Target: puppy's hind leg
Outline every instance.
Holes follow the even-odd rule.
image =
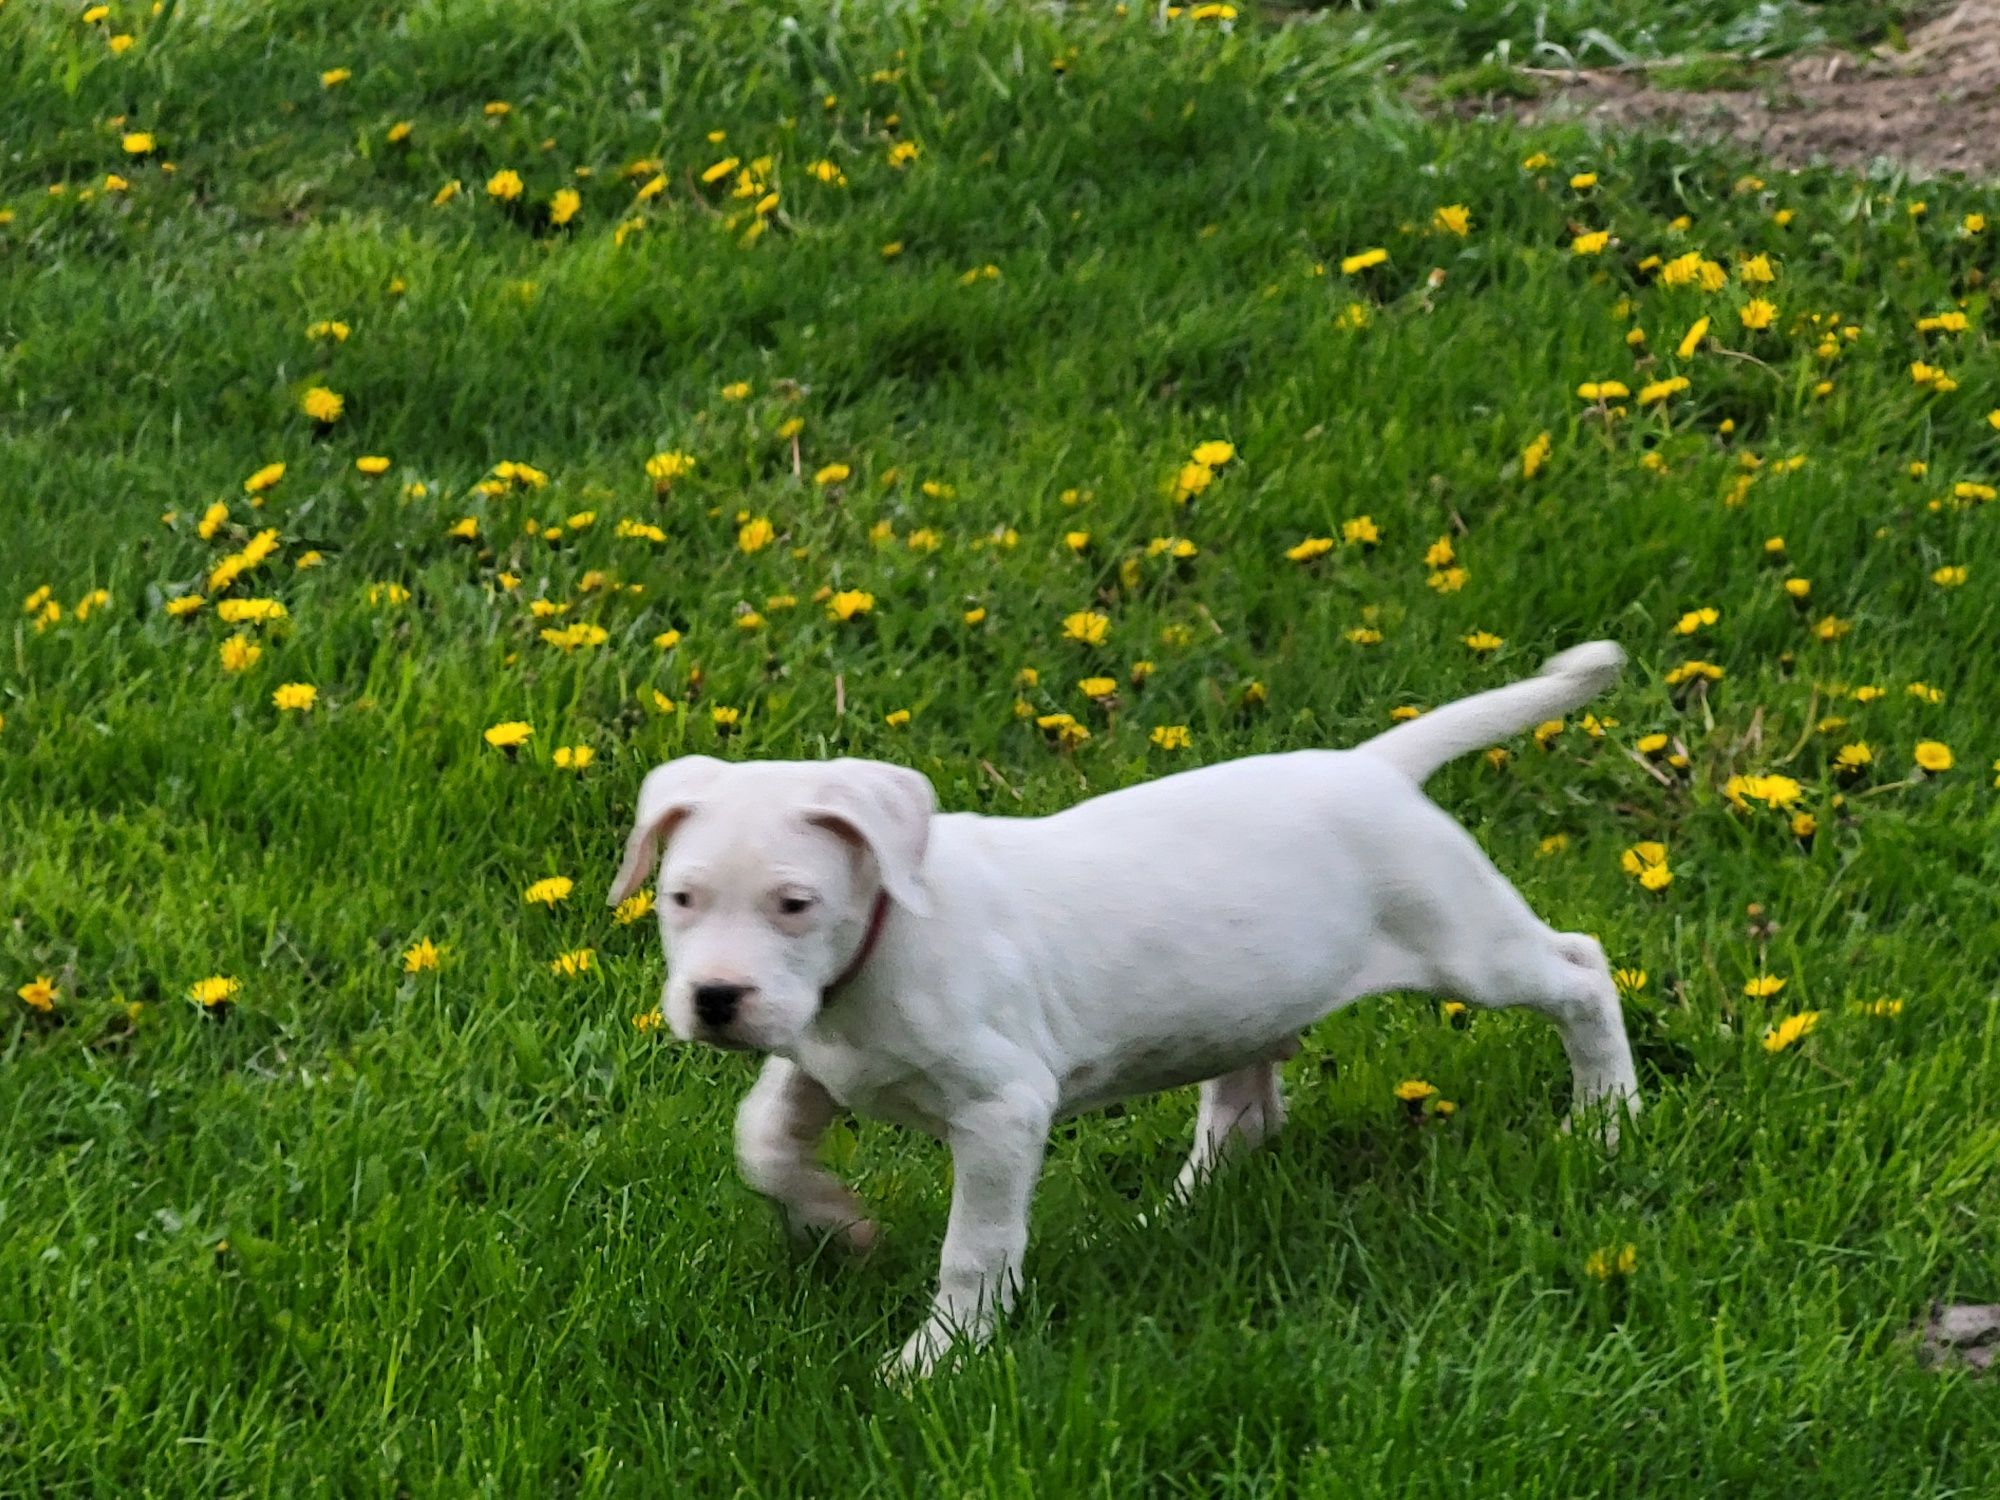
[[[1193,1147],[1176,1180],[1173,1196],[1185,1202],[1228,1157],[1254,1148],[1283,1128],[1285,1111],[1280,1074],[1280,1058],[1254,1064],[1202,1082]],[[1287,1058],[1296,1051],[1296,1043],[1282,1055]]]
[[[1523,1006],[1543,1013],[1557,1026],[1572,1070],[1573,1108],[1579,1112],[1601,1107],[1611,1113],[1605,1123],[1606,1139],[1615,1143],[1617,1108],[1636,1114],[1641,1107],[1638,1086],[1618,993],[1601,945],[1586,933],[1559,933],[1534,920],[1495,944],[1469,983],[1454,986],[1467,1001],[1487,1007]]]
[[[1554,1013],[1572,1069],[1574,1103],[1579,1109],[1602,1103],[1614,1107],[1622,1104],[1633,1115],[1640,1109],[1640,1096],[1619,994],[1601,944],[1587,933],[1551,933],[1570,986],[1557,1002],[1560,1014]]]

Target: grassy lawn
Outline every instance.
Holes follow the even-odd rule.
[[[0,1494],[1506,1494],[1995,1494],[2000,1386],[1919,1368],[1909,1333],[1933,1300],[2000,1301],[2000,721],[2000,351],[1993,338],[1994,192],[1778,173],[1671,145],[1428,123],[1381,90],[1385,67],[1461,65],[1535,44],[1539,7],[1387,4],[1279,28],[1002,4],[190,3],[106,18],[12,0],[0,27]],[[754,1067],[645,1025],[663,973],[656,934],[601,907],[644,769],[675,754],[884,757],[924,770],[949,808],[1032,814],[1182,767],[1269,749],[1343,744],[1600,634],[1633,653],[1625,684],[1580,718],[1432,783],[1549,921],[1598,933],[1620,967],[1648,1110],[1614,1160],[1557,1133],[1568,1073],[1546,1023],[1399,997],[1342,1012],[1289,1068],[1293,1127],[1195,1205],[1147,1228],[1187,1144],[1191,1090],[1062,1127],[1039,1198],[1025,1303],[994,1352],[909,1393],[873,1379],[929,1295],[949,1176],[940,1148],[869,1123],[830,1142],[887,1231],[869,1264],[795,1258],[731,1167],[728,1122]],[[1592,30],[1661,54],[1719,45],[1750,24],[1860,39],[1887,7],[1702,3],[1638,38],[1649,5],[1549,6],[1567,47]]]

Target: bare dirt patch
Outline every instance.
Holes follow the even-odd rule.
[[[1938,1305],[1934,1306],[1922,1338],[1922,1360],[1931,1368],[1967,1368],[1977,1373],[1993,1370],[2000,1352],[2000,1304],[1972,1305]]]
[[[1703,139],[1732,141],[1787,167],[1826,163],[1862,169],[1883,160],[1922,176],[1957,171],[1979,181],[2000,178],[2000,0],[1960,0],[1909,33],[1903,49],[1879,48],[1871,54],[1822,52],[1790,59],[1753,87],[1690,91],[1665,88],[1653,81],[1661,69],[1532,70],[1546,91],[1540,99],[1486,102],[1526,121],[1583,119],[1616,128],[1672,129]]]

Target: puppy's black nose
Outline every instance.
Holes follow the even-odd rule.
[[[727,983],[705,983],[696,986],[693,993],[695,1011],[702,1024],[713,1029],[725,1028],[734,1020],[740,1000],[748,991],[749,986]]]

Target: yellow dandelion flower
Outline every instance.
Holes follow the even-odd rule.
[[[54,1003],[60,996],[60,991],[48,976],[41,975],[18,987],[16,991],[17,996],[32,1009],[44,1015],[52,1014]]]
[[[540,639],[568,654],[578,649],[603,645],[608,639],[608,632],[604,627],[588,622],[579,621],[565,627],[546,629],[539,632]]]
[[[843,590],[834,594],[828,602],[828,611],[832,617],[843,622],[851,621],[872,611],[876,601],[872,593],[860,590]]]
[[[1214,478],[1214,473],[1206,464],[1190,461],[1178,470],[1174,484],[1173,497],[1176,502],[1182,503],[1208,489]]]
[[[631,925],[655,910],[655,897],[651,889],[643,889],[617,905],[613,912],[613,921],[622,926]]]
[[[1063,633],[1066,638],[1090,646],[1101,645],[1109,635],[1111,623],[1107,616],[1093,611],[1079,611],[1066,616],[1062,621]]]
[[[523,901],[528,904],[538,904],[552,907],[567,899],[574,889],[574,883],[569,877],[553,876],[532,883],[523,890]]]
[[[222,641],[219,650],[219,659],[223,670],[230,673],[238,673],[248,670],[262,656],[262,647],[240,632]]]
[[[1804,788],[1790,776],[1732,776],[1722,787],[1722,793],[1737,810],[1746,810],[1752,801],[1761,802],[1768,808],[1787,808],[1804,795]]]
[[[654,454],[646,460],[645,472],[659,490],[664,490],[676,480],[692,472],[698,462],[692,455],[678,451],[667,451]]]
[[[595,951],[588,947],[564,952],[550,962],[549,968],[557,977],[574,978],[589,971],[595,966]]]
[[[307,390],[301,399],[301,410],[311,419],[325,425],[330,425],[340,419],[344,411],[344,397],[326,387],[316,386]]]
[[[205,1009],[215,1009],[233,1000],[241,991],[241,982],[231,977],[218,975],[200,980],[190,987],[189,998]]]
[[[1791,1047],[1815,1029],[1822,1013],[1817,1011],[1806,1011],[1786,1017],[1764,1033],[1761,1044],[1767,1052],[1775,1054]]]
[[[1644,841],[1629,847],[1621,854],[1621,868],[1628,874],[1643,881],[1647,871],[1664,870],[1668,868],[1668,849],[1664,843],[1656,841]]]

